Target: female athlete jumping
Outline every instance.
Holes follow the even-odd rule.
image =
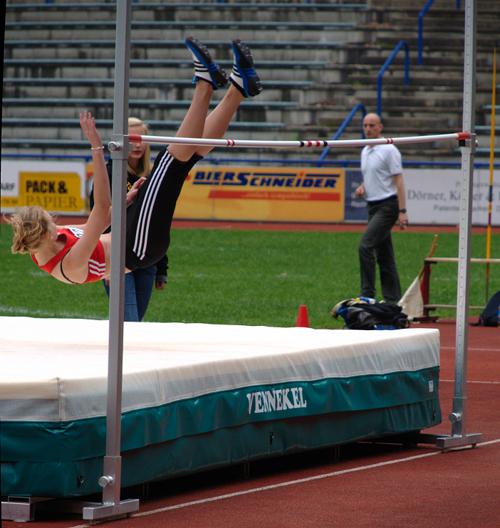
[[[97,281],[110,275],[111,233],[104,233],[110,223],[111,196],[101,137],[96,128],[94,117],[88,112],[80,113],[80,126],[85,137],[89,140],[94,164],[94,206],[85,225],[79,226],[57,226],[49,213],[40,207],[27,207],[12,215],[10,220],[13,230],[12,253],[28,253],[39,267],[60,281],[71,284],[80,284]],[[126,271],[151,266],[165,254],[170,241],[170,228],[177,200],[186,177],[192,167],[214,148],[176,144],[163,148],[156,158],[151,175],[148,179],[139,179],[127,195]],[[227,84],[228,78],[225,72],[214,62],[205,46],[190,37],[184,42],[193,55],[195,74],[193,80],[195,87],[192,101],[185,117],[176,135],[180,137],[207,138],[222,138],[244,97],[253,97],[262,91],[260,80],[254,69],[252,56],[247,46],[238,40],[232,41],[234,60],[229,89],[213,111],[207,114],[213,91]]]

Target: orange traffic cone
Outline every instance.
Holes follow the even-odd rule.
[[[309,327],[308,313],[307,306],[303,304],[299,306],[298,313],[296,321],[296,327]]]

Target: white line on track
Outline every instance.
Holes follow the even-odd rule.
[[[131,518],[148,516],[169,511],[195,506],[242,496],[310,482],[362,471],[383,467],[406,462],[409,462],[442,454],[442,450],[438,450],[427,453],[361,466],[351,468],[343,470],[335,471],[294,480],[286,481],[280,483],[264,486],[249,489],[186,502],[138,513],[130,515]],[[485,446],[500,443],[500,438],[479,443],[476,446]],[[71,528],[89,528],[89,523],[70,527]]]
[[[500,352],[500,348],[499,347],[495,348],[490,348],[472,347],[468,347],[468,351],[491,352]],[[456,346],[440,346],[441,350],[456,350]]]

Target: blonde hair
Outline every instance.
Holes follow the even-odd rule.
[[[146,143],[146,147],[143,155],[139,161],[137,168],[135,169],[128,164],[128,172],[138,177],[148,177],[151,171],[151,154],[150,145]],[[147,124],[140,119],[136,117],[128,117],[128,127],[142,127],[142,134],[147,135],[149,134],[149,128]]]
[[[12,253],[29,253],[34,251],[41,245],[43,237],[48,233],[53,222],[53,218],[49,213],[39,206],[22,207],[19,211],[11,215],[7,222],[11,224],[13,231],[13,236],[11,249]]]

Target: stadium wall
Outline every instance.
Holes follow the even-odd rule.
[[[358,168],[332,167],[283,167],[212,165],[197,165],[189,174],[176,209],[176,219],[269,221],[276,222],[365,222],[366,209],[364,201],[354,197],[354,191],[361,181],[361,174]],[[2,212],[10,212],[23,205],[40,205],[52,212],[62,215],[82,214],[88,211],[88,193],[91,185],[92,165],[83,160],[2,160],[1,205]],[[407,198],[407,207],[412,224],[456,225],[459,220],[461,173],[459,168],[427,168],[409,168],[404,171]],[[489,172],[487,168],[477,168],[474,173],[472,224],[477,226],[486,225],[488,220]],[[500,169],[494,172],[494,184],[492,190],[492,226],[500,226]]]

